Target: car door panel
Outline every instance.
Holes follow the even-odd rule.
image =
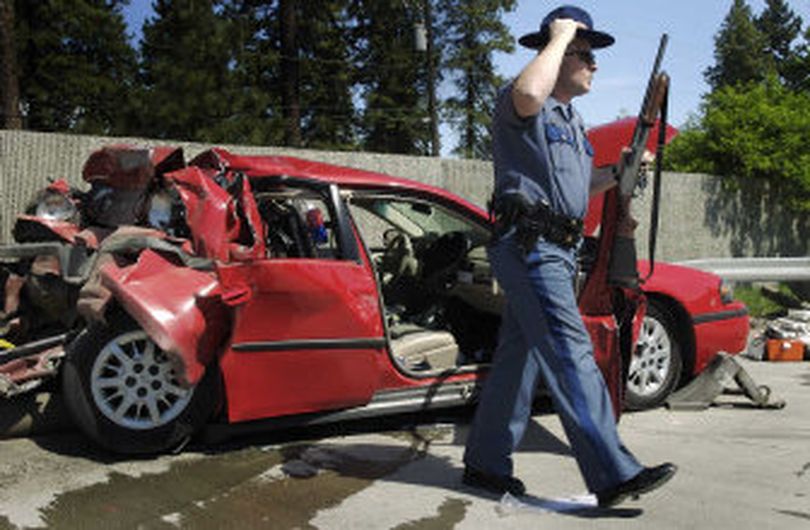
[[[368,402],[378,386],[381,366],[386,355],[384,333],[377,290],[371,270],[364,264],[346,260],[292,259],[269,259],[246,264],[224,266],[218,271],[224,288],[233,292],[249,292],[245,302],[235,309],[232,342],[221,360],[228,404],[228,417],[231,422],[362,405]]]

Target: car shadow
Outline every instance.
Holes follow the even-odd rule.
[[[113,464],[128,461],[153,460],[155,456],[125,455],[119,455],[103,450],[75,429],[68,429],[62,431],[33,436],[31,440],[42,449],[61,456],[82,458],[100,464]]]
[[[285,431],[281,433],[266,433],[240,437],[208,448],[211,454],[273,444],[286,444],[279,448],[282,458],[281,468],[289,479],[307,480],[325,471],[344,477],[369,481],[382,481],[450,491],[493,501],[499,511],[506,501],[502,496],[464,485],[461,480],[463,469],[449,457],[435,454],[431,450],[432,443],[464,447],[471,417],[469,411],[451,413],[446,412],[397,416],[371,421],[366,420],[308,429],[303,432]],[[518,498],[519,504],[512,503],[514,513],[538,513],[551,512],[577,518],[634,518],[644,513],[641,509],[616,507],[608,509],[595,507],[595,502],[574,502],[531,495]],[[533,419],[528,425],[519,452],[541,452],[567,457],[573,457],[566,443]],[[409,443],[403,444],[333,441],[337,438],[363,434],[391,435],[401,439],[405,434]]]
[[[642,510],[625,508],[599,509],[591,503],[578,504],[561,499],[553,499],[529,494],[507,505],[501,496],[466,486],[461,482],[462,470],[456,459],[431,451],[441,445],[453,445],[458,452],[465,443],[472,411],[466,409],[413,414],[289,429],[238,436],[217,444],[194,442],[182,450],[205,456],[195,465],[207,469],[220,469],[224,462],[239,466],[244,461],[257,460],[257,453],[268,453],[256,462],[261,470],[261,461],[279,466],[284,480],[307,480],[325,472],[333,476],[364,481],[369,485],[381,481],[398,483],[459,493],[493,501],[496,511],[508,506],[515,514],[551,512],[570,517],[585,518],[633,518],[641,514]],[[138,456],[116,455],[100,449],[78,432],[63,432],[33,438],[34,443],[47,450],[64,456],[79,457],[104,465],[149,460],[166,457],[151,455]],[[529,422],[519,452],[546,453],[570,458],[571,454],[567,444],[535,420]],[[398,442],[382,443],[364,441],[352,442],[351,437],[370,434],[396,438]]]

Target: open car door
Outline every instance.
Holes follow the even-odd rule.
[[[220,362],[224,380],[229,421],[233,422],[363,405],[370,400],[378,385],[379,367],[385,357],[385,339],[377,288],[371,265],[361,258],[353,231],[348,223],[335,186],[326,186],[319,190],[292,189],[285,185],[270,192],[256,192],[256,199],[267,231],[268,257],[254,261],[219,266],[217,271],[229,304],[235,307],[231,342]]]

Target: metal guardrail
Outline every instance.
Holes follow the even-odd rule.
[[[810,281],[810,257],[781,257],[777,258],[765,257],[748,257],[744,258],[715,258],[680,261],[678,264],[714,273],[724,279],[731,281]]]

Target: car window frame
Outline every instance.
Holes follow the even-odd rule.
[[[332,258],[315,257],[306,259],[332,259],[350,261],[362,264],[358,243],[352,225],[348,208],[341,194],[340,188],[337,184],[306,178],[300,178],[284,175],[269,175],[267,176],[250,176],[250,182],[254,195],[275,191],[271,188],[281,186],[292,189],[303,188],[318,193],[329,211],[329,215],[334,225],[334,231],[337,242],[337,255]]]

